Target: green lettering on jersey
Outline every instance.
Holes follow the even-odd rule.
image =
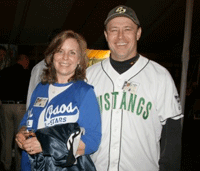
[[[135,103],[137,96],[137,95],[130,94],[129,104],[128,107],[128,111],[130,111],[130,108],[132,113],[134,112]],[[133,98],[134,95],[134,100]]]
[[[149,115],[149,111],[150,111],[152,107],[152,103],[150,102],[148,102],[146,106],[146,110],[143,114],[143,118],[146,120],[147,119]]]
[[[143,106],[145,103],[145,99],[144,98],[140,98],[138,105],[136,114],[139,115],[141,114],[143,110]]]
[[[110,97],[109,93],[106,93],[104,96],[105,104],[106,102],[105,106],[105,110],[109,110],[110,108],[110,103],[109,99]]]
[[[120,109],[122,109],[126,110],[126,92],[123,92],[122,101],[121,102]]]
[[[113,103],[113,109],[116,109],[117,97],[117,95],[120,93],[116,92],[112,92],[113,98],[114,96]]]
[[[108,111],[112,109],[120,109],[125,110],[142,117],[144,120],[148,119],[151,110],[153,105],[152,102],[148,101],[146,101],[143,97],[139,98],[138,95],[130,93],[124,92],[123,93],[121,99],[119,99],[119,92],[113,92],[109,93],[105,93],[104,95],[100,95],[98,98],[98,101],[100,109],[101,112],[106,111]],[[117,105],[117,101],[121,102],[118,107]]]
[[[102,102],[102,95],[97,98],[100,109],[101,114],[103,109]]]

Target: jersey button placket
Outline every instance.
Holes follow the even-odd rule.
[[[121,76],[117,78],[114,83],[114,91],[118,93],[116,101],[116,107],[117,108],[113,109],[112,118],[112,128],[111,141],[110,158],[110,170],[114,171],[118,171],[119,154],[120,150],[119,148],[120,146],[120,140],[121,120],[121,112],[120,105],[122,97],[123,92],[122,88],[123,84],[122,81]]]
[[[111,165],[112,169],[110,170],[117,170],[118,166],[119,158],[119,151],[120,135],[121,119],[121,110],[119,109],[114,109],[113,112],[112,124],[112,128],[111,145],[111,150],[110,157]]]

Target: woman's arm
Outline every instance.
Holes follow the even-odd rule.
[[[80,107],[80,117],[78,121],[79,126],[84,128],[85,129],[85,133],[81,138],[82,141],[85,145],[85,154],[91,154],[95,152],[98,148],[101,140],[101,120],[99,107],[97,99],[95,94],[92,88],[91,89],[90,88],[86,94],[85,94]]]

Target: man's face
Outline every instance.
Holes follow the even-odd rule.
[[[119,61],[124,61],[130,59],[135,56],[136,56],[137,52],[137,42],[140,38],[141,34],[141,28],[137,28],[139,27],[130,19],[126,17],[116,17],[108,22],[106,31],[104,33],[109,47],[111,51],[111,56],[114,60]]]
[[[6,55],[6,51],[5,51],[1,49],[0,52],[0,61],[2,61]]]

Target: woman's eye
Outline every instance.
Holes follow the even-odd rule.
[[[58,50],[58,52],[56,53],[62,54],[63,52],[63,50]]]
[[[72,55],[76,55],[76,52],[72,51],[70,51],[71,56]]]

